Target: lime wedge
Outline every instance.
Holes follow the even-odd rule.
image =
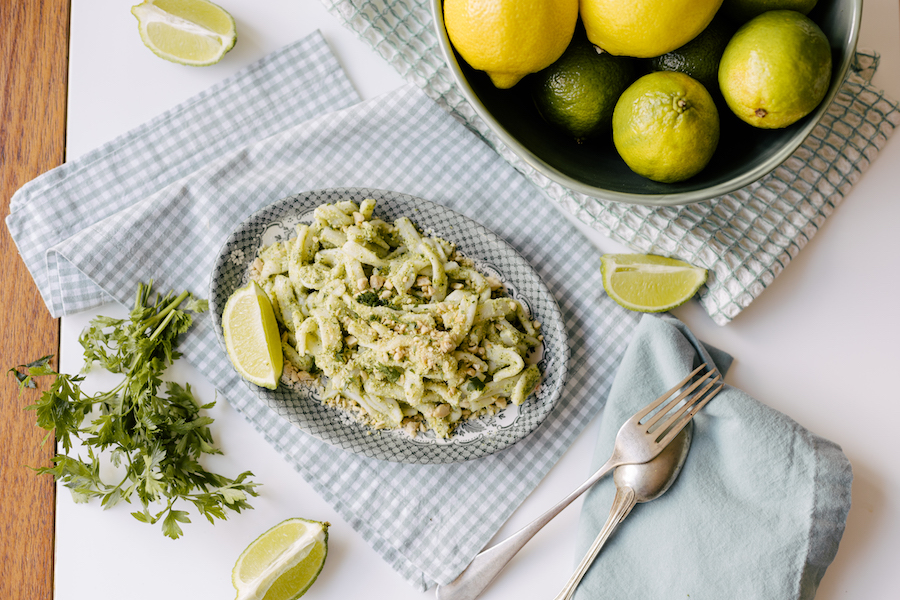
[[[663,312],[681,305],[691,298],[707,280],[707,271],[682,261],[659,256],[642,254],[609,254],[601,256],[601,270],[603,285],[608,295],[626,309],[643,312]]]
[[[141,39],[149,49],[162,58],[180,64],[194,66],[204,66],[217,63],[236,43],[236,31],[234,19],[226,10],[206,0],[146,0],[140,4],[132,7],[131,12],[138,19]]]
[[[227,301],[223,312],[222,321],[226,349],[232,363],[241,376],[259,386],[275,390],[283,368],[283,357],[277,322],[271,302],[266,294],[252,279],[248,285],[235,291]]]
[[[284,521],[267,531],[251,543],[239,556],[232,571],[232,582],[237,591],[236,600],[293,600],[303,595],[315,581],[323,566],[327,553],[328,529],[329,523],[293,518]]]

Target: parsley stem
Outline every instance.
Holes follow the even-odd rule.
[[[135,295],[135,299],[134,308],[135,310],[139,308],[143,305],[142,300],[144,287],[144,283],[140,282],[138,285],[138,289]]]
[[[189,295],[189,291],[184,291],[173,300],[173,301],[163,308],[155,315],[147,319],[146,324],[148,328],[154,327],[159,320],[165,318],[166,322],[170,321],[174,311]],[[157,329],[151,337],[151,339],[155,339],[157,334],[156,332],[165,327],[165,324],[162,327]]]
[[[155,341],[162,332],[175,316],[175,311],[170,311],[165,317],[163,321],[154,331],[148,338]]]

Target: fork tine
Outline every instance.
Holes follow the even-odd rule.
[[[690,412],[682,417],[676,422],[673,420],[679,417],[676,414],[659,429],[664,431],[668,430],[664,436],[656,442],[664,447],[670,443],[674,438],[713,397],[715,397],[724,386],[724,383],[710,391],[710,387],[716,383],[721,377],[718,377],[712,381],[699,393],[692,400],[694,405]],[[702,401],[698,402],[696,401],[703,396]]]
[[[692,408],[717,381],[721,379],[720,374],[714,378],[707,382],[706,386],[698,392],[691,398],[685,401],[684,405],[679,408],[667,418],[667,421],[654,430],[661,435],[679,419],[686,412]],[[702,378],[698,383],[702,382],[712,374],[710,371],[703,380]],[[655,416],[659,417],[666,416],[662,411]]]
[[[668,403],[644,424],[647,431],[648,431],[671,410],[692,393],[715,373],[715,371],[707,371],[701,378],[694,382],[686,389]],[[666,394],[673,394],[678,388],[674,388]]]
[[[631,420],[639,421],[665,401],[668,398],[676,391],[685,385],[699,372],[706,367],[706,362],[692,372],[684,379],[679,383],[673,387],[633,416]]]

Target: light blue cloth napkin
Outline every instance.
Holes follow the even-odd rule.
[[[806,430],[801,425],[728,384],[695,418],[694,439],[683,471],[668,492],[652,502],[638,505],[610,538],[578,588],[575,599],[613,598],[617,600],[661,598],[768,600],[810,600],[836,553],[850,506],[852,472],[849,461],[837,445]],[[731,357],[701,345],[684,324],[671,317],[645,316],[637,327],[619,369],[606,406],[593,462],[597,468],[608,459],[620,424],[650,400],[659,396],[702,362],[714,362],[723,374],[731,364]],[[579,525],[577,561],[582,557],[607,518],[616,488],[611,476],[594,487],[585,498]]]

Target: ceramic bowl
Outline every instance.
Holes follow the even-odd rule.
[[[721,137],[715,156],[701,173],[683,182],[668,184],[653,182],[632,172],[618,155],[610,138],[580,144],[551,127],[539,116],[527,90],[527,78],[509,90],[499,90],[493,86],[485,73],[472,69],[452,47],[443,24],[442,0],[431,0],[438,40],[454,80],[464,96],[501,141],[533,168],[550,179],[576,192],[601,199],[634,204],[667,206],[697,202],[723,195],[748,185],[772,171],[797,149],[823,116],[842,84],[856,50],[863,0],[820,0],[809,15],[821,28],[831,42],[833,61],[832,79],[824,100],[812,113],[789,127],[778,130],[756,129],[740,121],[725,107],[720,109]]]

